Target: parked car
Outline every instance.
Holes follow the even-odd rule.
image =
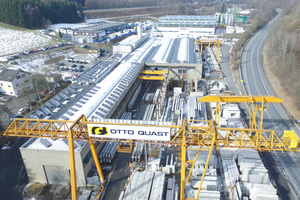
[[[43,95],[47,94],[49,91],[49,90],[50,89],[47,88],[43,89],[44,90],[40,93]]]
[[[0,97],[0,100],[5,101],[7,101],[12,100],[8,97],[2,97],[4,96]]]
[[[18,115],[23,115],[27,110],[27,108],[22,108],[18,110]]]

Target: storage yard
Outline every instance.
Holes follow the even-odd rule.
[[[7,130],[6,134],[12,136],[15,131],[31,138],[19,148],[30,182],[24,190],[27,198],[47,199],[51,198],[70,199],[117,199],[121,200],[148,199],[236,199],[267,200],[280,199],[276,186],[260,155],[261,151],[295,150],[287,140],[281,143],[279,139],[265,141],[261,139],[275,133],[267,130],[258,131],[260,125],[255,120],[255,115],[247,119],[243,117],[238,103],[251,103],[256,112],[263,113],[263,103],[280,103],[279,98],[265,96],[261,103],[258,97],[250,97],[240,96],[233,100],[224,100],[233,93],[224,75],[220,60],[228,55],[220,49],[220,43],[226,45],[222,38],[206,40],[179,32],[178,37],[159,37],[159,31],[154,34],[142,33],[141,27],[137,27],[137,35],[133,35],[118,43],[113,48],[113,54],[105,60],[96,63],[71,79],[71,84],[22,119],[15,120]],[[213,16],[202,18],[210,21],[207,31],[201,22],[200,32],[211,31],[214,27]],[[39,193],[30,194],[38,184]],[[288,169],[283,167],[287,175],[292,179]],[[170,29],[164,29],[163,34],[165,36]],[[168,23],[164,20],[158,27]],[[276,154],[279,161],[281,153]],[[213,98],[209,101],[204,97]],[[293,136],[286,136],[289,140]]]

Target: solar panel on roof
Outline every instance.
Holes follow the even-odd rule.
[[[115,91],[117,91],[121,93],[124,91],[118,88],[116,88]]]
[[[116,102],[116,98],[114,98],[111,96],[109,96],[108,99],[114,102]]]
[[[65,89],[64,92],[69,95],[72,93],[67,89]]]
[[[63,139],[63,141],[67,146],[68,144],[68,139]]]
[[[72,107],[69,109],[74,112],[77,112],[78,110],[76,108]]]
[[[45,114],[41,111],[37,109],[35,112],[36,112],[36,114],[40,117],[44,115]]]
[[[40,107],[45,114],[48,115],[52,114],[52,112],[46,107],[42,106]]]
[[[62,93],[58,94],[65,100],[68,100],[69,98],[66,94]]]
[[[129,74],[127,74],[126,77],[129,77],[127,78],[132,79],[133,75]]]
[[[97,92],[99,90],[97,90],[93,88],[94,89],[89,90],[93,92]]]
[[[56,95],[55,98],[56,99],[59,101],[63,100],[62,99],[59,95]]]
[[[57,101],[53,99],[50,101],[57,107],[61,106],[59,105],[61,104]]]
[[[51,146],[52,145],[49,141],[45,139],[41,139],[40,142],[47,148]]]
[[[88,101],[89,99],[85,97],[82,97],[81,100]]]
[[[64,120],[68,120],[69,118],[63,115],[60,117]]]
[[[89,97],[93,97],[91,95],[87,94],[85,94],[85,96],[91,98]]]
[[[85,143],[85,141],[81,140],[75,140],[75,142],[76,142],[81,146],[83,146]]]
[[[49,108],[53,108],[54,107],[50,102],[46,102],[45,105]]]
[[[101,107],[99,107],[98,110],[99,110],[106,114],[107,112],[108,114],[108,110]]]
[[[69,87],[68,90],[72,93],[74,94],[78,92],[77,91]]]
[[[115,105],[114,104],[114,103],[108,100],[105,100],[105,102],[111,106]]]
[[[120,83],[127,85],[127,82],[124,80],[123,79]]]
[[[110,109],[112,107],[110,106],[105,103],[104,103],[101,105],[108,109]]]
[[[94,86],[94,88],[99,89],[101,88],[98,86]]]
[[[73,116],[75,114],[69,111],[64,112],[70,116]]]
[[[114,94],[109,95],[113,97],[116,99],[118,98],[118,96]]]
[[[95,92],[89,91],[88,94],[95,94]]]
[[[81,100],[78,100],[78,103],[84,104],[87,103]]]
[[[119,88],[123,90],[127,87],[120,85],[119,84],[117,88]]]
[[[126,87],[126,85],[122,83],[121,83],[118,85],[125,87]]]
[[[113,91],[113,93],[119,96],[121,95],[121,93],[117,91]]]
[[[79,107],[77,108],[83,107],[79,104],[75,103],[74,106]]]
[[[103,118],[105,115],[106,114],[101,113],[97,111],[96,110],[95,114]]]
[[[68,86],[76,90],[77,88],[78,90],[78,87],[72,84],[73,85]]]

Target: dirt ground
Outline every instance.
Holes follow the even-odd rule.
[[[268,61],[265,54],[263,54],[263,64],[266,75],[268,78],[271,86],[273,90],[277,96],[278,97],[284,100],[283,105],[286,110],[289,114],[291,117],[292,115],[295,120],[300,119],[300,110],[296,108],[294,101],[294,97],[289,94],[288,93],[281,85],[281,81],[274,73],[270,68],[270,66],[268,63]],[[269,78],[272,77],[272,79]]]

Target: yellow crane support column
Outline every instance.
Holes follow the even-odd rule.
[[[195,199],[198,200],[198,198],[203,182],[206,172],[209,162],[211,155],[213,149],[215,144],[215,140],[217,136],[217,133],[215,124],[213,120],[212,121],[212,127],[213,133],[211,135],[211,144],[209,152],[206,163],[204,170],[202,174],[200,185],[198,189],[197,194]]]
[[[76,175],[75,164],[74,147],[74,142],[71,128],[69,131],[68,137],[69,151],[70,167],[71,185],[71,190],[72,198],[73,200],[77,200],[77,192]]]
[[[181,176],[180,193],[180,200],[184,200],[185,198],[185,173],[186,167],[185,169],[186,159],[186,127],[186,121],[184,118],[183,123],[182,139],[181,146]]]
[[[89,142],[92,154],[96,165],[97,171],[98,173],[102,184],[105,184],[105,181],[102,169],[100,163],[96,150],[93,140],[89,140]]]

